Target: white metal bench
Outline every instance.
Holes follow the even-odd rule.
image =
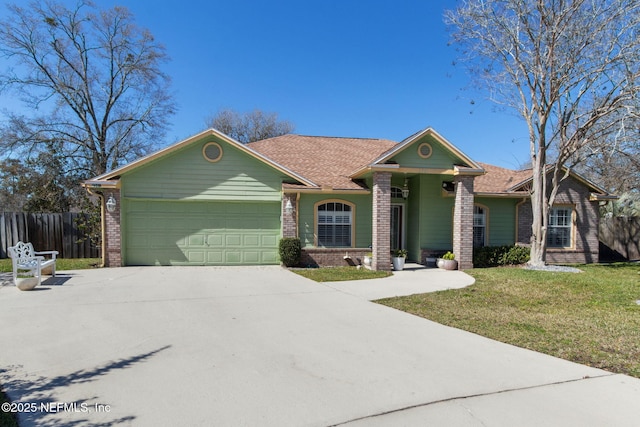
[[[15,246],[8,248],[8,254],[12,259],[14,284],[18,287],[18,277],[19,271],[27,271],[37,279],[37,285],[41,285],[43,269],[51,268],[51,274],[55,278],[56,258],[58,251],[46,251],[36,252],[31,243],[18,242]],[[50,258],[45,258],[44,254],[50,256]]]

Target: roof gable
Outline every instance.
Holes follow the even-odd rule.
[[[457,165],[475,169],[481,169],[481,167],[469,157],[433,129],[429,127],[407,138],[401,142],[391,150],[375,161],[378,164],[384,163],[393,158],[397,158],[401,157],[408,158],[410,162],[420,161],[419,165],[431,164],[439,165],[434,167]],[[417,149],[423,144],[429,144],[433,150],[431,154],[427,156],[427,152]],[[407,151],[414,149],[413,153],[407,153]],[[435,157],[431,162],[427,161],[433,157]],[[411,167],[411,164],[406,165]]]
[[[486,173],[475,178],[474,183],[474,190],[475,194],[500,195],[526,196],[532,181],[532,169],[518,170],[513,170],[487,164],[481,163],[481,166],[485,169]],[[615,196],[611,196],[606,190],[573,171],[563,168],[564,172],[568,172],[569,176],[588,189],[592,193],[594,198],[599,199],[615,198]],[[551,173],[550,167],[548,173]]]
[[[139,198],[186,200],[222,200],[229,201],[236,200],[273,201],[280,200],[282,182],[291,181],[285,174],[233,145],[212,135],[208,135],[195,142],[124,173],[120,177],[122,194],[124,197]]]
[[[92,187],[107,187],[112,186],[119,180],[120,176],[130,173],[138,169],[167,157],[194,144],[200,143],[207,138],[221,142],[262,162],[268,166],[287,176],[293,180],[304,185],[315,186],[313,182],[303,176],[299,175],[260,153],[245,145],[212,128],[204,131],[184,140],[148,155],[114,170],[84,182],[84,185]]]
[[[352,177],[360,177],[372,170],[390,165],[397,165],[397,171],[431,171],[445,170],[457,173],[464,169],[478,173],[482,173],[482,167],[430,127],[412,135],[383,153],[369,164],[361,167],[352,173]]]

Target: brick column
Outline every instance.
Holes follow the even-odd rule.
[[[105,191],[103,199],[104,207],[104,223],[105,231],[104,233],[105,267],[122,267],[121,236],[121,210],[120,189],[114,189]],[[109,212],[106,208],[106,202],[111,195],[116,201],[116,207],[114,212]]]
[[[372,235],[372,250],[373,254],[372,265],[372,270],[382,270],[387,271],[391,269],[390,243],[391,201],[391,197],[390,193],[391,187],[391,172],[374,172],[373,177],[373,192],[372,196],[373,212]]]
[[[293,193],[283,193],[282,204],[281,208],[282,226],[283,237],[288,238],[293,238],[298,237],[297,218],[297,194]],[[290,202],[292,209],[293,209],[291,213],[287,213],[286,210],[287,202]]]
[[[458,261],[458,267],[460,270],[473,268],[473,220],[474,198],[473,192],[474,184],[474,176],[466,176],[462,175],[455,178],[456,185],[455,190],[455,201],[453,225],[453,251]]]

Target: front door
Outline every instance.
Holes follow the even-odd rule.
[[[392,251],[399,249],[404,249],[404,221],[403,204],[391,204],[391,219],[390,234],[391,244],[390,246]]]

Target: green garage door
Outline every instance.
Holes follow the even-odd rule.
[[[124,222],[124,256],[126,265],[254,265],[278,263],[278,241],[280,237],[280,203],[186,202],[153,202],[128,200],[125,207],[126,215]]]

